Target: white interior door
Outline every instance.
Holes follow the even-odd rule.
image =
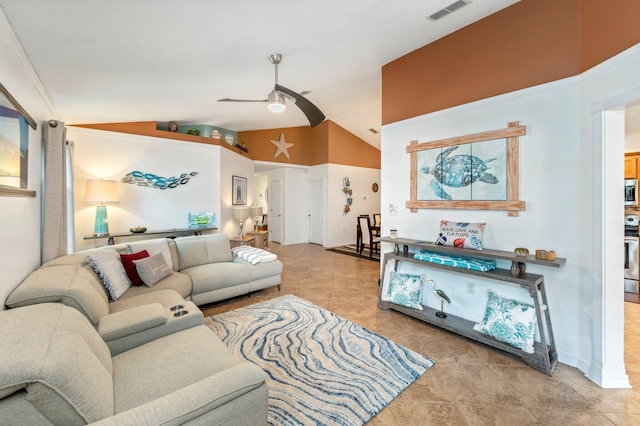
[[[324,213],[324,200],[323,181],[321,180],[308,181],[308,242],[322,245],[324,232],[323,233]]]
[[[273,242],[280,243],[282,242],[282,220],[283,222],[282,212],[283,208],[282,203],[282,180],[274,180],[269,182],[268,199],[269,213],[268,220],[269,240]]]

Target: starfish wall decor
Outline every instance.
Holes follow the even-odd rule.
[[[278,157],[281,153],[284,154],[287,159],[291,159],[287,149],[295,145],[292,143],[287,143],[285,140],[284,132],[281,132],[279,140],[270,140],[271,143],[275,145],[277,149],[274,155],[274,158]]]

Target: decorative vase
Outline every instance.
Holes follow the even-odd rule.
[[[520,274],[520,267],[518,263],[518,262],[513,261],[510,269],[510,273],[511,277],[518,277]]]

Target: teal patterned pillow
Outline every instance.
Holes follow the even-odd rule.
[[[536,329],[536,313],[533,305],[504,297],[488,289],[488,297],[486,309],[482,323],[476,324],[473,329],[501,341],[507,343],[528,353],[534,353],[534,337]]]
[[[423,309],[421,304],[423,277],[422,275],[417,275],[401,274],[391,270],[390,276],[390,280],[388,285],[387,292],[382,294],[382,300],[420,310]]]

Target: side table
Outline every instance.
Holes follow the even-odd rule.
[[[255,237],[251,236],[246,236],[242,238],[238,237],[234,238],[229,238],[231,248],[238,247],[236,246],[248,245],[256,247],[255,246]]]
[[[262,248],[268,250],[268,231],[266,230],[260,230],[256,231],[252,231],[247,233],[247,235],[256,237],[255,238],[255,247]]]

